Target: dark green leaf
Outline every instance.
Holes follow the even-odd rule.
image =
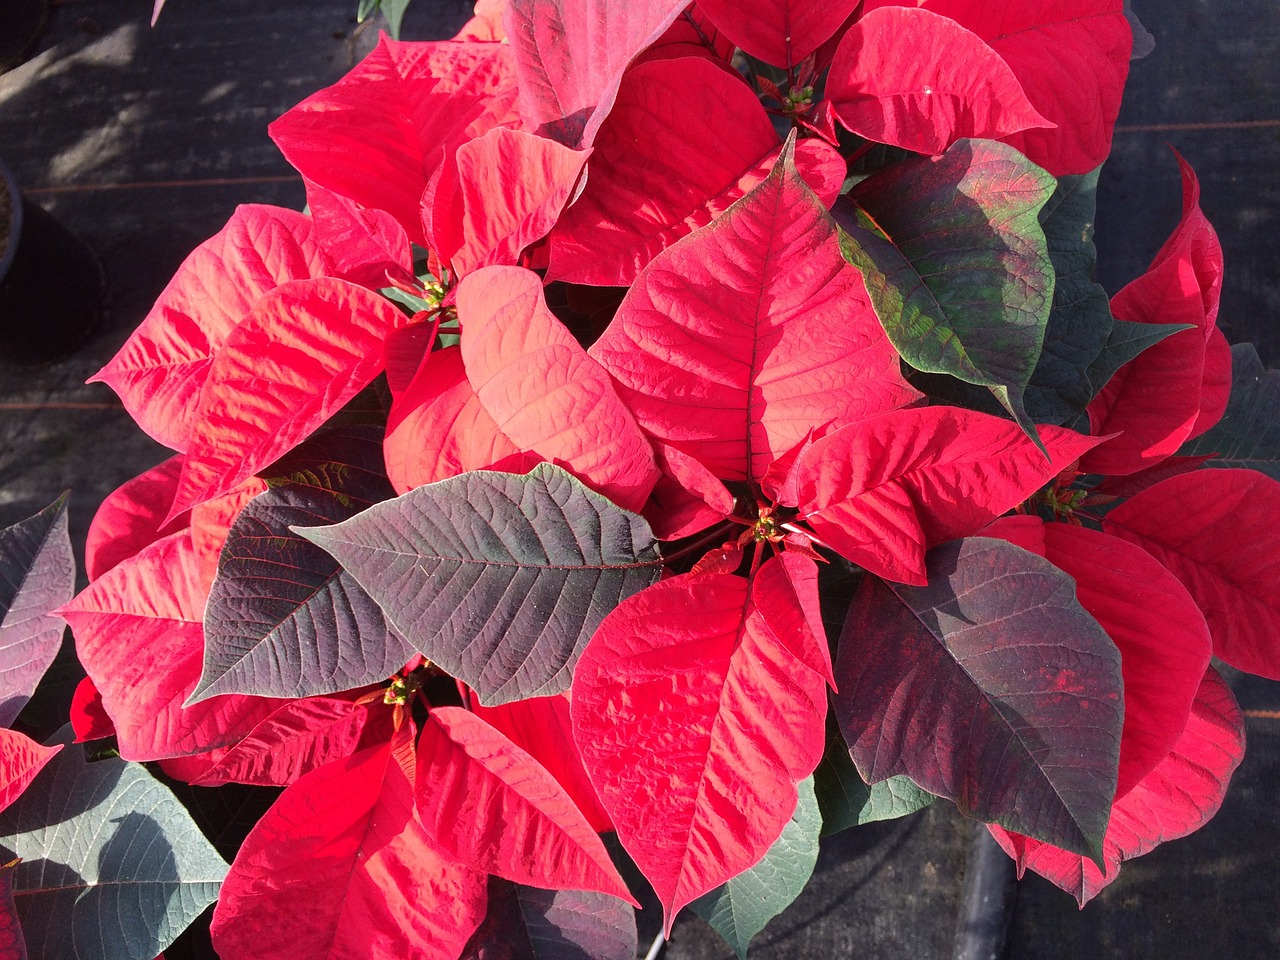
[[[342,524],[297,531],[330,552],[381,606],[394,627],[434,663],[473,688],[485,706],[567,691],[578,656],[605,615],[622,600],[657,581],[662,563],[649,524],[586,487],[561,468],[543,462],[525,475],[478,471],[420,487],[396,499],[376,505]]]
[[[816,862],[822,820],[814,790],[813,778],[809,777],[797,785],[798,799],[796,810],[780,836],[757,864],[691,903],[691,909],[706,920],[744,960],[750,942],[770,920],[792,903],[808,882]]]
[[[1088,377],[1095,396],[1103,389],[1119,368],[1152,346],[1175,333],[1192,328],[1190,324],[1153,324],[1129,321],[1115,320],[1104,349],[1090,366]]]
[[[9,726],[36,689],[38,683],[58,653],[66,622],[49,612],[70,601],[74,593],[75,565],[67,523],[67,494],[32,517],[0,530],[0,726]]]
[[[75,960],[141,960],[159,955],[216,897],[227,867],[174,796],[140,765],[113,758],[87,764],[81,746],[71,744],[71,729],[66,726],[55,740],[65,745],[13,805],[0,814],[0,845],[8,855],[23,858],[14,875],[15,896],[31,956]]]
[[[875,310],[892,342],[907,363],[923,372],[942,373],[989,388],[1032,437],[1035,431],[1023,408],[1023,396],[1040,356],[1052,300],[1053,271],[1038,213],[1054,190],[1054,178],[1005,144],[961,139],[940,157],[906,159],[858,184],[832,211],[844,232],[840,243],[847,259],[862,272]]]
[[[379,7],[387,22],[388,30],[393,39],[399,40],[403,17],[410,0],[380,0]]]
[[[1232,346],[1233,371],[1230,400],[1222,419],[1207,432],[1185,444],[1179,451],[1179,455],[1192,456],[1214,455],[1210,465],[1256,469],[1280,481],[1280,371],[1265,369],[1252,343]]]
[[[822,835],[827,836],[852,827],[876,821],[903,817],[930,805],[935,797],[904,776],[894,776],[869,786],[859,774],[833,716],[829,716],[827,728],[827,748],[814,776],[815,792],[822,816]]]

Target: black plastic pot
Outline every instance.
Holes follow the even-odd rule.
[[[0,190],[8,197],[9,229],[0,234],[0,339],[0,358],[22,362],[37,362],[61,359],[71,354],[95,330],[101,320],[104,283],[101,264],[92,250],[44,209],[23,196],[8,168],[0,161]]]
[[[51,4],[50,0],[0,0],[0,73],[14,67],[30,54],[43,32],[48,21]]]

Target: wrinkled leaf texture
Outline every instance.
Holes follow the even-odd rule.
[[[131,417],[151,437],[168,447],[184,452],[189,445],[202,389],[217,353],[261,298],[290,280],[324,277],[329,266],[316,240],[312,220],[294,211],[263,205],[239,205],[225,226],[186,258],[143,321],[117,353],[89,382],[105,382],[118,394]]]
[[[764,180],[723,215],[657,256],[639,275],[609,327],[589,351],[618,381],[620,394],[647,433],[700,462],[721,480],[760,480],[775,458],[800,441],[809,429],[829,422],[869,416],[914,400],[918,395],[900,376],[897,356],[874,318],[858,275],[840,256],[834,223],[797,171],[788,148]]]
[[[21,732],[0,728],[0,772],[4,776],[0,783],[0,810],[5,809],[17,799],[49,760],[60,750],[60,746],[47,747],[33,740]]]
[[[1127,794],[1116,801],[1103,845],[1104,869],[1074,854],[989,824],[992,835],[1017,862],[1019,873],[1030,868],[1076,898],[1082,907],[1116,877],[1123,862],[1145,854],[1163,842],[1188,835],[1207,823],[1219,809],[1231,776],[1244,756],[1244,721],[1229,687],[1211,666],[1206,673],[1186,725],[1169,754]]]
[[[779,836],[796,807],[796,784],[812,773],[823,753],[826,704],[820,664],[806,663],[788,642],[787,626],[804,615],[755,581],[728,574],[687,574],[668,579],[623,602],[605,619],[580,661],[575,677],[571,705],[575,738],[586,768],[624,846],[658,893],[668,932],[679,908],[757,863]]]
[[[55,739],[62,749],[17,803],[0,815],[0,848],[23,859],[13,874],[14,892],[28,947],[33,957],[102,960],[157,956],[214,900],[228,868],[173,794],[140,766],[113,757],[87,763],[82,746],[69,745],[71,730],[65,726]]]
[[[903,774],[930,792],[953,800],[964,815],[999,824],[1098,860],[1116,785],[1123,715],[1120,655],[1104,631],[1076,600],[1072,579],[1045,560],[999,539],[972,538],[943,545],[930,552],[928,586],[893,586],[869,575],[851,606],[840,640],[836,671],[836,718],[861,776],[870,783]]]
[[[60,649],[66,622],[52,612],[70,600],[75,590],[75,564],[67,523],[67,494],[31,517],[0,530],[0,727],[9,726],[27,702]]]
[[[699,0],[697,7],[730,40],[748,54],[775,66],[787,68],[797,65],[829,39],[858,6],[858,0],[815,3],[808,0]]]
[[[578,655],[604,616],[623,599],[657,580],[661,562],[651,532],[642,518],[619,508],[554,465],[540,464],[525,476],[480,471],[421,487],[337,525],[297,531],[330,552],[380,605],[391,623],[415,648],[475,691],[486,705],[567,691]]]
[[[628,71],[613,113],[597,137],[583,194],[563,215],[550,235],[550,260],[547,279],[599,285],[628,285],[658,253],[699,226],[705,226],[763,179],[778,158],[782,146],[764,108],[739,75],[706,58],[689,57],[645,62]],[[835,201],[845,174],[845,163],[833,149],[818,140],[807,139],[796,145],[795,164],[826,206]]]

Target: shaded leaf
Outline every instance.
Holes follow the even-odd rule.
[[[485,878],[436,850],[414,814],[412,728],[407,723],[393,740],[314,770],[289,786],[249,834],[234,861],[213,916],[212,941],[222,960],[295,960],[299,957],[356,957],[381,960],[411,956],[432,960],[454,960],[483,918],[486,899]]]
[[[34,957],[118,960],[157,956],[216,898],[227,867],[174,796],[139,765],[112,758],[87,763],[82,746],[66,745],[13,807],[0,814],[0,847],[23,859],[12,876],[15,896],[29,950]],[[57,739],[67,745],[72,734],[65,727]]]
[[[818,841],[822,820],[811,777],[797,785],[798,799],[795,811],[778,838],[759,862],[690,904],[690,908],[709,923],[744,960],[750,942],[769,921],[786,909],[804,889],[812,874],[818,853]]]
[[[730,0],[700,0],[696,7],[736,45],[750,55],[767,63],[784,68],[799,64],[833,35],[858,5],[858,0],[839,0],[833,3],[812,3],[801,0],[745,0],[741,3]]]
[[[771,601],[744,578],[726,574],[687,574],[662,581],[623,602],[603,621],[576,670],[571,705],[575,737],[585,765],[624,846],[652,884],[663,906],[667,931],[681,907],[758,862],[780,834],[796,807],[796,785],[813,771],[823,750],[824,681],[779,640]]]
[[[1182,582],[1203,612],[1213,638],[1214,655],[1241,670],[1280,680],[1280,552],[1275,541],[1276,517],[1280,515],[1280,482],[1258,472],[1232,469],[1204,469],[1166,479],[1133,497],[1109,512],[1103,522],[1104,531],[1136,544],[1152,554]]]
[[[12,878],[17,865],[17,861],[0,865],[0,960],[29,960],[20,920],[13,895]]]
[[[458,316],[464,330],[461,342],[463,362],[477,397],[502,433],[519,448],[562,466],[625,510],[639,511],[659,476],[651,446],[617,392],[606,369],[586,353],[563,324],[548,310],[538,275],[521,267],[488,267],[464,278],[457,291]]]
[[[661,561],[647,523],[585,487],[560,468],[541,463],[525,476],[480,471],[422,487],[371,508],[341,524],[297,532],[328,550],[380,605],[395,628],[432,661],[473,688],[486,705],[567,690],[578,655],[604,616],[623,599],[657,580]]]
[[[373,427],[323,431],[271,467],[271,487],[244,508],[230,531],[204,613],[204,652],[201,679],[188,702],[196,703],[220,694],[239,693],[293,698],[340,692],[384,680],[407,662],[414,650],[388,626],[380,608],[331,555],[290,528],[332,524],[354,516],[375,503],[395,496],[381,468],[380,431]]]
[[[1039,214],[1055,276],[1053,299],[1046,327],[1042,351],[1027,387],[1025,402],[1028,415],[1038,423],[1064,423],[1081,414],[1096,391],[1089,377],[1089,369],[1106,348],[1113,324],[1107,293],[1093,278],[1096,264],[1096,250],[1093,240],[1099,167],[1086,175],[1060,178],[1056,189]]]
[[[1104,870],[1077,855],[989,824],[990,831],[1003,848],[1018,862],[1019,872],[1030,868],[1076,898],[1082,907],[1116,877],[1123,862],[1147,853],[1161,843],[1191,834],[1210,820],[1219,809],[1231,776],[1243,758],[1245,742],[1243,719],[1229,687],[1210,666],[1201,685],[1186,726],[1167,756],[1138,784],[1115,803],[1103,846]]]
[[[947,17],[922,8],[895,5],[869,10],[848,29],[835,52],[825,92],[841,125],[860,137],[926,154],[939,155],[963,138],[996,139],[1029,128],[1053,125],[1030,103],[1017,77],[1003,59],[976,34]]]
[[[382,367],[382,342],[390,331],[408,323],[408,318],[386,298],[349,282],[325,278],[287,283],[260,300],[215,357],[195,410],[190,444],[171,515],[230,490],[301,442],[374,379]]]
[[[639,275],[607,330],[590,350],[619,383],[619,392],[647,433],[700,462],[722,480],[762,479],[774,459],[799,442],[809,430],[831,421],[863,418],[905,404],[918,396],[900,376],[897,357],[875,320],[858,274],[840,256],[834,223],[797,171],[787,148],[766,179],[718,219],[657,256]]]
[[[89,382],[105,382],[119,395],[130,415],[147,434],[172,449],[187,450],[202,387],[216,354],[261,297],[288,281],[325,276],[328,266],[316,240],[311,219],[294,211],[263,205],[241,205],[220,232],[202,244],[185,259],[148,314],[115,356]]]
[[[892,411],[833,431],[813,441],[798,457],[793,471],[798,480],[790,489],[801,518],[827,546],[877,575],[903,583],[925,584],[925,551],[942,542],[973,534],[1004,512],[1021,503],[1099,441],[1062,428],[1046,426],[1040,430],[1049,459],[1010,421],[954,407],[939,406]]]
[[[614,103],[625,68],[638,53],[661,36],[687,4],[678,0],[639,0],[624,4],[603,0],[510,0],[503,14],[503,24],[514,59],[522,119],[536,133],[574,148],[590,146]]]
[[[0,530],[0,727],[8,727],[27,702],[60,649],[66,621],[52,612],[70,600],[75,591],[75,564],[67,523],[67,494],[29,518]]]
[[[814,775],[814,788],[822,819],[821,836],[827,836],[863,824],[906,816],[930,805],[935,797],[904,776],[894,776],[868,785],[859,774],[833,715],[829,713],[827,725],[827,742],[823,758]]]
[[[463,952],[462,960],[629,960],[635,960],[638,949],[635,914],[632,908],[613,897],[595,892],[562,890],[551,891],[513,883],[491,875],[488,887],[488,909],[485,920]]]
[[[941,157],[907,159],[860,183],[833,212],[843,231],[841,246],[846,258],[862,272],[877,315],[904,361],[920,371],[947,374],[991,389],[1005,408],[1030,431],[1022,403],[1023,393],[1037,364],[1052,303],[1053,269],[1037,214],[1054,190],[1053,179],[1011,148],[993,142],[960,140]]]
[[[893,586],[867,576],[844,625],[836,668],[836,716],[861,776],[870,783],[903,774],[930,792],[953,800],[964,815],[1002,825],[1098,860],[1115,787],[1123,716],[1120,655],[1104,631],[1076,600],[1072,579],[1043,559],[1002,541],[974,537],[935,548],[930,554],[928,587]]]
[[[1280,480],[1280,371],[1265,370],[1253,344],[1238,344],[1231,347],[1233,366],[1231,395],[1226,411],[1216,425],[1203,434],[1187,442],[1179,451],[1181,455],[1198,457],[1209,456],[1216,466],[1255,469],[1276,480]]]
[[[267,130],[288,161],[311,181],[367,209],[387,211],[417,244],[425,243],[420,216],[422,193],[447,152],[450,156],[461,145],[500,124],[515,121],[516,77],[511,48],[505,44],[464,42],[401,43],[382,36],[374,50],[339,82],[310,96],[273,122]]]
[[[1148,323],[1115,319],[1103,350],[1090,366],[1088,373],[1088,379],[1095,394],[1107,385],[1119,369],[1149,348],[1163,341],[1174,334],[1194,328],[1192,324],[1164,323]]]
[[[708,59],[688,57],[642,63],[630,70],[618,94],[618,104],[597,138],[582,196],[565,211],[550,236],[550,262],[546,279],[598,285],[630,285],[640,270],[660,252],[695,229],[707,225],[763,179],[773,167],[782,147],[765,109],[739,75]],[[844,162],[834,150],[817,140],[807,139],[796,145],[795,164],[826,205],[834,201],[844,177]]]
[[[600,840],[566,792],[541,764],[478,716],[458,707],[435,707],[424,725],[417,749],[418,771],[415,790],[417,812],[429,836],[444,852],[477,871],[501,876],[513,882],[552,889],[588,889],[634,902]],[[459,810],[470,810],[472,817],[458,817]],[[481,805],[473,798],[485,798]]]

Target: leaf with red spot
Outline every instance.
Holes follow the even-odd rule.
[[[358,956],[370,960],[398,960],[409,955],[429,960],[455,960],[483,918],[487,899],[485,877],[437,850],[414,811],[412,725],[406,722],[393,740],[318,768],[291,784],[246,838],[224,882],[212,923],[212,942],[222,960],[294,960],[298,957]]]
[[[324,279],[286,283],[259,301],[214,358],[192,417],[192,434],[171,514],[227,492],[302,441],[375,378],[381,369],[383,340],[393,330],[408,323],[408,319],[392,302],[369,290],[342,280]]]
[[[549,697],[540,697],[514,701],[494,707],[486,707],[478,703],[472,704],[472,711],[526,752],[547,770],[563,788],[594,830],[604,832],[612,831],[612,823],[603,809],[584,769],[572,736],[569,698],[566,694]]]
[[[667,931],[681,907],[757,863],[779,836],[796,808],[798,783],[812,772],[824,753],[826,701],[823,677],[798,659],[782,635],[803,612],[785,609],[787,600],[765,582],[725,574],[682,575],[664,581],[623,602],[604,620],[581,659],[575,674],[571,705],[575,738],[586,767],[624,847],[651,882],[663,906]]]
[[[996,139],[1030,128],[1053,126],[1031,103],[1013,70],[982,38],[953,20],[927,9],[905,6],[891,6],[870,10],[847,31],[835,53],[826,86],[826,95],[843,127],[867,139],[930,155],[941,154],[957,140],[968,138]]]
[[[1136,544],[1154,556],[1180,580],[1203,611],[1213,638],[1215,655],[1236,668],[1273,679],[1280,679],[1280,552],[1275,545],[1276,517],[1280,515],[1280,482],[1256,471],[1233,469],[1206,469],[1172,477],[1143,491],[1109,512],[1103,522],[1104,531]]]
[[[800,518],[828,547],[886,579],[923,586],[925,582],[925,552],[933,545],[975,533],[1002,513],[1014,508],[1100,441],[1063,428],[1042,425],[1040,432],[1050,460],[1010,421],[956,407],[940,406],[893,411],[839,428],[813,441],[800,455],[794,467],[794,498],[781,501],[800,510]]]
[[[1195,328],[1182,330],[1148,348],[1117,371],[1087,409],[1094,435],[1119,434],[1087,456],[1081,466],[1084,471],[1119,476],[1146,468],[1176,452],[1185,440],[1208,429],[1225,408],[1229,393],[1229,355],[1214,336],[1222,283],[1223,255],[1217,235],[1199,207],[1199,183],[1189,165],[1178,156],[1182,174],[1183,210],[1180,222],[1143,275],[1125,286],[1111,301],[1116,319],[1147,324],[1190,324]],[[1211,386],[1205,393],[1206,370]]]
[[[868,575],[851,606],[839,641],[835,714],[860,775],[869,784],[902,774],[930,792],[953,800],[965,815],[1002,825],[1100,861],[1109,811],[1115,792],[1123,716],[1120,652],[1076,599],[1072,578],[1045,560],[1001,540],[974,538],[952,542],[930,552],[927,587],[898,586]]]
[[[1056,176],[1087,173],[1103,163],[1110,153],[1112,135],[1129,66],[1133,37],[1120,0],[1047,0],[1032,4],[975,3],[971,0],[925,0],[923,8],[951,19],[983,39],[1010,68],[1035,110],[1054,126],[1030,129],[1002,137],[1034,162]]]
[[[738,75],[705,58],[684,58],[646,62],[630,70],[619,92],[615,111],[596,139],[583,195],[566,210],[552,233],[548,279],[602,285],[630,285],[641,268],[678,239],[710,222],[764,178],[782,149],[765,109]],[[845,161],[827,145],[809,138],[796,145],[795,163],[826,205],[834,201],[845,176]]]
[[[309,180],[369,210],[388,212],[416,243],[424,243],[419,212],[423,190],[446,153],[499,125],[515,121],[516,77],[511,48],[504,44],[468,42],[401,43],[383,36],[373,51],[339,82],[307,98],[271,124],[267,130],[288,161]]]
[[[1030,868],[1076,898],[1082,907],[1116,877],[1123,862],[1141,856],[1164,842],[1186,836],[1207,823],[1220,808],[1231,776],[1243,758],[1245,743],[1244,721],[1229,687],[1211,666],[1201,682],[1188,722],[1166,757],[1129,792],[1115,801],[1103,846],[1104,871],[1091,861],[1048,844],[990,825],[991,833],[1009,855],[1017,861],[1019,873]]]
[[[59,651],[66,626],[56,609],[71,599],[75,589],[75,562],[68,530],[67,493],[33,516],[0,530],[0,727],[9,725],[28,702]]]
[[[519,448],[559,464],[625,509],[639,511],[658,477],[652,449],[616,391],[607,371],[580,346],[569,331],[547,308],[539,276],[524,268],[495,266],[465,277],[458,289],[457,308],[462,329],[461,350],[466,373],[478,399],[499,429]]]
[[[478,716],[458,707],[436,707],[425,722],[418,746],[418,769],[415,793],[418,813],[429,836],[445,852],[477,871],[496,874],[514,882],[550,889],[584,889],[613,895],[636,905],[600,839],[564,789],[535,759]],[[458,810],[471,810],[474,816],[458,818]],[[482,806],[471,798],[486,797]]]
[[[521,131],[498,128],[459,147],[456,158],[461,221],[450,234],[462,242],[459,249],[436,249],[441,259],[450,262],[457,275],[464,276],[488,264],[515,264],[524,248],[545,237],[574,193],[591,150],[573,150],[552,141]]]
[[[612,0],[510,0],[502,20],[514,59],[520,94],[520,111],[525,123],[539,134],[573,148],[590,146],[604,119],[613,109],[625,68],[634,57],[662,35],[687,4],[681,0],[636,0],[622,4]]]
[[[112,567],[135,554],[149,543],[189,526],[191,517],[185,513],[176,517],[167,524],[161,524],[169,513],[181,473],[183,456],[177,455],[125,482],[102,501],[90,524],[85,543],[85,564],[88,580],[95,580]]]
[[[807,0],[699,0],[697,6],[731,41],[750,55],[772,65],[788,68],[798,64],[830,38],[858,6],[859,0],[842,0],[818,3]]]
[[[281,704],[279,700],[235,695],[217,698],[190,708],[182,706],[199,679],[203,649],[202,620],[209,584],[203,577],[186,531],[159,540],[106,573],[59,611],[72,627],[78,656],[101,693],[103,706],[115,725],[121,756],[131,760],[148,760],[199,753],[237,741]]]
[[[841,258],[834,222],[798,173],[788,148],[765,180],[716,221],[660,254],[641,273],[608,329],[589,351],[617,380],[620,394],[647,433],[699,461],[721,480],[761,479],[777,456],[791,448],[811,429],[835,419],[858,419],[900,406],[919,396],[901,377],[898,359],[869,306],[860,276]]]
[[[17,799],[49,760],[61,749],[61,745],[45,746],[16,731],[0,728],[0,810],[5,809]]]

